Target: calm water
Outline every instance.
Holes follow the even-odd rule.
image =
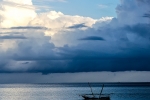
[[[90,92],[90,88],[89,88],[87,83],[81,84],[0,84],[0,100],[83,100],[82,97],[78,96],[81,94],[89,94]],[[133,84],[129,83],[119,84],[112,84],[109,83],[105,84],[105,85],[103,93],[114,93],[110,95],[111,99],[112,100],[150,100],[150,83],[139,83]],[[90,84],[92,85],[94,93],[99,93],[99,92],[101,88],[102,84],[98,83],[94,83]]]

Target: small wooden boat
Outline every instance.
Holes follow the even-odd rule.
[[[105,84],[103,84],[100,94],[94,94],[91,87],[89,83],[88,83],[91,89],[92,94],[89,94],[81,95],[84,99],[85,100],[110,100],[110,96],[108,94],[106,95],[107,94],[102,94],[103,89],[104,85]]]
[[[82,97],[86,100],[110,100],[110,97],[109,96],[99,97],[93,97],[86,95],[82,95]]]

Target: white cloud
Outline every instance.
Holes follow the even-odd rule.
[[[40,14],[30,22],[30,25],[34,25],[43,26],[48,28],[52,30],[46,31],[46,35],[47,35],[51,36],[60,31],[64,31],[65,30],[66,32],[66,28],[70,26],[72,26],[76,24],[79,24],[84,23],[86,26],[91,27],[92,27],[92,25],[98,20],[93,19],[89,17],[84,17],[76,15],[77,16],[64,15],[63,13],[54,11],[51,11],[47,13],[42,13]]]
[[[108,8],[108,6],[106,5],[100,4],[97,6],[101,9]]]
[[[11,2],[19,4],[32,5],[32,1],[30,0],[2,0],[5,2],[6,1],[7,2]]]
[[[16,0],[18,1],[12,0],[5,0],[3,5],[2,7],[1,5],[2,9],[0,13],[2,19],[1,22],[0,26],[3,28],[6,28],[20,26],[39,26],[46,27],[50,30],[44,31],[45,35],[50,36],[52,36],[57,33],[64,33],[65,31],[69,31],[71,30],[66,28],[74,25],[79,24],[85,23],[84,24],[88,27],[92,27],[92,25],[96,23],[98,21],[99,23],[107,21],[112,19],[113,18],[109,17],[98,19],[93,19],[89,17],[85,17],[76,15],[77,16],[66,15],[61,12],[52,11],[44,13],[39,13],[38,15],[35,11],[35,9],[28,9],[34,7],[32,4],[31,0],[26,1],[22,0]],[[52,42],[55,42],[55,45],[64,45],[63,42],[60,44],[58,44],[54,41]],[[19,9],[18,6],[15,6],[12,4],[19,5]],[[53,36],[53,40],[56,40],[58,39],[54,39],[54,37]]]
[[[16,6],[4,4],[4,5],[1,6],[0,14],[1,20],[0,27],[4,28],[8,27],[9,29],[9,27],[18,26],[27,26],[30,21],[32,20],[36,17],[36,13],[34,9],[29,9],[24,7],[20,8],[16,7]],[[6,0],[9,2],[21,4],[32,5],[32,4],[31,0],[24,1],[22,0]]]

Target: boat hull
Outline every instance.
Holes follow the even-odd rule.
[[[110,100],[110,97],[102,97],[98,98],[94,97],[90,97],[83,95],[85,96],[81,96],[85,99],[83,100]]]

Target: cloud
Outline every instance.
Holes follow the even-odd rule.
[[[150,4],[148,0],[135,0],[130,2],[130,3],[129,5],[128,1],[123,0],[122,2],[121,0],[121,4],[117,6],[116,11],[117,11],[117,15],[119,23],[131,25],[141,23],[148,23],[148,19],[142,18],[141,18],[145,13],[149,12],[149,4]],[[129,20],[130,18],[130,22]]]
[[[17,27],[4,28],[0,28],[3,30],[21,30],[25,29],[29,30],[33,29],[31,30],[47,30],[49,29],[45,27],[35,26],[19,26]]]
[[[149,28],[150,28],[149,24],[137,24],[133,26],[125,26],[125,29],[129,32],[135,33],[136,34],[145,38],[147,37],[148,39],[150,36],[150,32]]]
[[[1,32],[0,34],[9,34],[7,35],[14,34],[23,34],[21,33],[25,34],[23,32],[19,32],[15,31],[17,32],[13,31],[15,32]]]
[[[100,4],[98,5],[100,9],[108,8],[108,6],[106,5]]]
[[[3,39],[28,39],[26,37],[22,36],[9,36],[5,35],[7,36],[0,36],[0,40]]]
[[[20,0],[21,1],[17,0],[19,1],[11,0],[7,0],[5,1],[0,1],[1,4],[4,5],[10,6],[14,6],[18,8],[32,9],[36,9],[34,8],[36,7],[32,6],[32,2],[29,1],[31,0],[26,1],[28,2],[23,2]]]
[[[1,10],[0,8],[0,15],[2,20],[0,26],[4,28],[7,28],[21,26],[27,26],[30,21],[34,19],[37,14],[36,15],[35,9],[28,9],[28,7],[24,7],[18,8],[19,7],[12,5],[15,4],[22,5],[26,5],[31,7],[35,7],[32,4],[31,0],[23,1],[25,0],[5,0],[5,2],[9,2],[9,4],[6,4],[8,3],[2,5],[1,7],[0,5]]]
[[[105,40],[101,37],[94,36],[90,36],[88,37],[87,37],[79,39],[80,40]]]
[[[149,23],[149,19],[142,16],[149,11],[149,1],[145,0],[138,0],[130,1],[122,0],[120,4],[116,7],[117,14],[117,18],[107,17],[98,19],[94,19],[89,17],[85,17],[77,15],[76,16],[66,15],[61,12],[52,11],[40,13],[37,13],[34,9],[30,9],[22,8],[19,9],[13,6],[4,5],[0,12],[0,18],[2,18],[0,25],[1,33],[7,33],[5,34],[1,34],[0,45],[1,48],[0,53],[3,57],[0,57],[0,72],[11,73],[27,72],[32,73],[40,73],[44,74],[53,73],[80,72],[115,71],[128,71],[132,70],[141,71],[150,71],[149,63],[150,61],[150,54]],[[16,2],[12,0],[11,2],[19,3],[20,4],[24,4],[24,0]],[[33,6],[31,1],[29,0],[26,4]],[[91,40],[101,40],[100,41],[88,41]],[[19,35],[14,33],[20,33]]]
[[[12,27],[9,29],[34,29],[39,30],[37,29],[47,30],[47,28],[46,27],[42,27],[38,26],[40,27],[36,26],[27,26],[23,27],[25,26],[22,26],[18,27]]]
[[[61,12],[51,11],[49,12],[43,13],[38,16],[31,21],[30,24],[31,25],[43,26],[48,28],[52,30],[44,32],[47,33],[45,34],[51,36],[55,34],[60,32],[61,31],[69,31],[67,30],[68,28],[68,27],[76,25],[79,25],[75,27],[79,27],[77,28],[81,27],[81,23],[82,24],[84,23],[85,26],[90,27],[98,20],[93,19],[89,17],[84,17],[76,15],[76,16],[65,15]],[[82,26],[83,27],[83,24]]]
[[[150,18],[150,14],[148,13],[144,14],[143,17],[145,17]]]
[[[81,28],[88,27],[83,24],[85,23],[80,23],[82,24],[78,24],[71,26],[67,27],[71,29]]]

